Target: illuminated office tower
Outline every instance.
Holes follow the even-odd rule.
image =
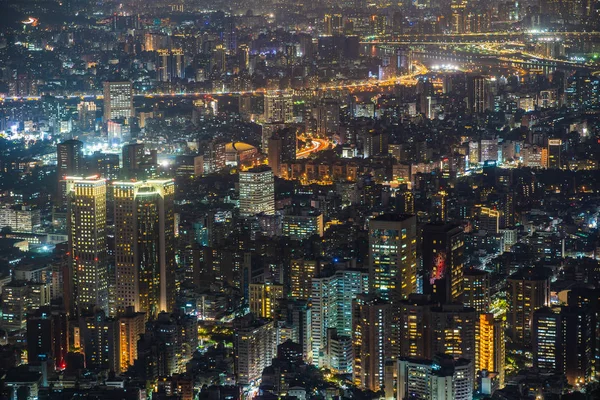
[[[100,310],[92,314],[81,316],[79,320],[79,326],[81,341],[83,345],[83,351],[85,355],[86,367],[92,369],[105,369],[116,373],[120,373],[120,347],[119,335],[120,333],[118,321],[111,318],[107,318],[104,312]]]
[[[264,95],[264,120],[268,122],[272,122],[289,123],[293,122],[294,115],[293,114],[293,98],[291,93],[269,93]]]
[[[480,161],[480,153],[479,148],[480,150],[479,142],[477,141],[470,141],[469,144],[468,161],[470,168],[476,168],[478,165]]]
[[[312,307],[310,301],[306,300],[288,300],[284,312],[285,319],[287,325],[292,327],[292,341],[299,344],[301,346],[303,354],[303,359],[310,364],[312,363],[312,332],[311,328],[312,318]]]
[[[462,359],[456,360],[449,356],[439,354],[432,359],[414,358],[403,358],[398,361],[397,380],[397,400],[421,399],[440,400],[473,400],[474,379],[470,373],[473,361]]]
[[[110,120],[118,119],[122,118],[127,119],[134,117],[133,94],[132,82],[108,82],[104,82],[104,112],[103,121],[106,122]]]
[[[550,304],[550,284],[551,270],[544,268],[532,268],[526,267],[518,270],[507,279],[508,285],[507,297],[509,308],[507,315],[507,323],[510,335],[515,342],[524,345],[529,345],[531,341],[531,335],[533,316],[535,311]]]
[[[249,288],[249,302],[250,312],[256,316],[262,318],[268,318],[273,319],[277,314],[278,306],[279,306],[278,302],[284,298],[284,292],[283,285],[270,283],[250,283]]]
[[[494,161],[494,162],[498,161],[498,139],[482,139],[480,141],[479,148],[480,152],[479,161],[480,163],[484,163],[488,161]]]
[[[140,335],[145,334],[145,323],[146,317],[144,313],[136,313],[131,308],[118,318],[120,347],[120,365],[121,371],[127,371],[128,368],[134,364],[134,362],[137,358],[137,346]]]
[[[291,295],[292,299],[307,300],[310,298],[312,286],[312,280],[318,273],[318,262],[313,260],[295,259],[297,260],[291,260],[290,269]]]
[[[474,114],[478,114],[483,113],[490,108],[490,101],[491,95],[490,86],[487,78],[482,76],[470,76],[467,83],[469,107]]]
[[[282,235],[287,236],[293,240],[301,240],[308,239],[314,235],[322,237],[324,232],[323,215],[319,210],[311,208],[292,208],[287,211],[282,220]]]
[[[184,78],[185,72],[185,58],[182,49],[174,49],[170,51],[168,50],[162,49],[157,52],[157,80],[164,82],[169,82],[174,78],[180,79]]]
[[[31,288],[26,281],[20,281],[14,280],[3,286],[1,306],[2,315],[1,326],[6,332],[21,331],[26,329],[27,314],[31,306]]]
[[[423,237],[422,241],[423,251],[423,292],[430,295],[434,301],[444,303],[460,301],[463,291],[464,232],[460,226],[453,224],[426,224],[423,229]]]
[[[493,235],[499,233],[500,225],[500,213],[498,210],[492,209],[488,207],[481,207],[479,218],[479,230],[486,231],[488,234]]]
[[[69,255],[71,264],[70,273],[73,275],[68,278],[69,290],[73,296],[65,295],[64,299],[67,310],[76,311],[98,308],[108,312],[108,283],[107,260],[106,223],[106,196],[107,190],[105,180],[94,177],[67,177],[68,215]]]
[[[275,212],[274,179],[272,170],[268,167],[256,167],[246,171],[239,172],[239,194],[240,216],[253,216],[262,213],[272,216]]]
[[[561,160],[562,144],[562,139],[549,139],[547,148],[548,160],[548,168],[555,169],[560,169],[562,166]]]
[[[464,284],[463,290],[464,289],[462,302],[468,307],[473,307],[478,313],[485,313],[489,312],[490,304],[490,282],[489,273],[485,271],[473,268],[466,268],[464,272],[463,280]]]
[[[534,367],[543,372],[556,371],[565,375],[569,384],[575,386],[584,384],[592,377],[593,351],[593,342],[595,335],[595,325],[593,321],[593,311],[588,308],[566,306],[553,309],[546,307],[536,310],[533,315],[532,342]]]
[[[257,319],[251,314],[247,314],[246,316],[235,319],[233,323],[234,329],[234,338],[233,342],[234,352],[234,366],[236,382],[239,385],[247,385],[257,381],[261,378],[264,368],[270,365],[276,354],[277,349],[276,330],[272,321],[266,321]]]
[[[441,222],[445,222],[447,219],[447,199],[448,195],[447,192],[442,190],[435,194],[431,196],[432,208],[432,216],[434,221]]]
[[[84,164],[83,153],[83,143],[78,140],[67,140],[57,145],[57,165],[58,185],[57,198],[61,206],[66,205],[66,182],[64,181],[67,176],[76,176],[83,173]]]
[[[432,304],[427,295],[411,294],[407,300],[401,301],[398,307],[398,317],[399,335],[394,353],[401,357],[431,358],[432,356],[430,343],[431,341],[430,329],[431,311]]]
[[[479,317],[476,335],[476,353],[475,368],[476,372],[480,372],[484,370],[497,373],[497,377],[499,388],[504,388],[505,372],[505,359],[506,355],[505,342],[504,323],[502,319],[496,319],[492,313],[481,313]]]
[[[161,311],[172,312],[175,304],[175,283],[174,214],[173,208],[174,194],[174,182],[170,180],[151,180],[136,182],[114,182],[115,210],[114,214],[115,224],[116,292],[116,304],[117,312],[122,313],[130,306],[137,312],[145,312],[148,318],[155,316]]]
[[[456,359],[463,358],[470,360],[472,369],[472,376],[474,379],[475,373],[476,348],[475,341],[476,327],[478,323],[478,315],[474,308],[465,307],[461,304],[443,304],[431,308],[431,321],[430,325],[431,333],[431,354],[447,354],[452,356]]]
[[[313,117],[316,121],[317,125],[317,134],[322,135],[335,134],[338,132],[340,123],[340,107],[338,101],[332,98],[324,98],[321,102],[321,104],[313,110]]]
[[[369,221],[369,271],[370,293],[375,293],[383,299],[393,303],[406,298],[416,290],[416,217],[412,215],[394,214],[384,214]]]
[[[311,299],[312,303],[312,326],[313,362],[320,367],[319,355],[327,346],[327,329],[335,328],[338,336],[352,338],[352,304],[357,295],[368,292],[368,274],[360,270],[347,269],[345,270],[338,270],[333,273],[316,277],[312,279]]]
[[[561,351],[559,346],[561,331],[560,313],[547,307],[544,307],[537,310],[533,313],[532,332],[533,366],[543,372],[549,372],[558,370],[560,366]]]
[[[354,355],[353,378],[355,384],[359,387],[376,392],[384,388],[385,364],[392,357],[391,343],[391,336],[392,312],[390,303],[382,300],[373,295],[363,295],[357,296],[353,304],[353,335]]]

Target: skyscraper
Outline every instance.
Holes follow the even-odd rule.
[[[533,313],[532,334],[533,361],[534,367],[544,372],[557,371],[565,375],[570,385],[576,386],[588,381],[592,375],[593,339],[595,330],[592,320],[592,311],[587,307],[566,306],[559,308],[551,309],[547,307],[540,308]]]
[[[247,385],[260,380],[264,368],[268,366],[276,353],[278,342],[277,344],[275,330],[272,320],[269,322],[262,320],[255,319],[252,314],[234,320],[234,347],[235,361],[234,365],[235,369],[236,383],[239,385]]]
[[[476,348],[475,339],[476,327],[478,323],[478,315],[474,308],[465,307],[461,304],[444,304],[431,308],[431,321],[430,325],[431,333],[431,354],[447,354],[452,356],[456,359],[460,358],[464,358],[470,361],[472,378],[475,378],[475,372]]]
[[[181,79],[184,78],[186,65],[184,55],[182,49],[176,49],[170,50],[162,49],[157,52],[157,80],[164,82],[169,82],[175,78]]]
[[[464,235],[461,227],[453,224],[429,224],[424,226],[422,243],[423,249],[423,293],[432,295],[432,300],[443,303],[448,303],[460,300],[463,292],[463,267]]]
[[[274,183],[273,171],[267,167],[258,167],[245,171],[241,171],[239,175],[239,186],[240,216],[253,216],[262,213],[269,215],[275,214]]]
[[[264,95],[264,120],[272,122],[290,123],[293,122],[293,98],[291,94],[287,93],[269,93]]]
[[[64,295],[65,306],[71,311],[98,308],[108,312],[108,283],[107,260],[106,225],[106,180],[95,177],[67,177],[68,218],[69,254],[71,265],[70,272],[72,276],[68,277],[71,293]],[[72,305],[70,299],[75,300]]]
[[[464,288],[463,297],[462,301],[466,306],[474,308],[481,313],[488,313],[490,306],[490,288],[489,273],[485,271],[472,268],[468,268],[464,270],[464,278],[463,276]]]
[[[390,303],[382,300],[373,295],[358,295],[353,304],[353,328],[354,364],[353,371],[354,383],[358,386],[376,392],[384,388],[385,368],[386,361],[392,357],[391,343],[392,311]]]
[[[134,362],[137,358],[137,344],[140,337],[145,331],[145,321],[146,317],[144,313],[136,313],[130,307],[124,314],[120,316],[118,320],[119,328],[120,352],[120,365],[121,371],[125,371],[134,364]]]
[[[290,267],[290,273],[291,297],[295,299],[306,300],[310,298],[312,286],[312,278],[318,275],[318,265],[317,261],[300,259],[291,260]]]
[[[275,318],[278,307],[278,302],[284,298],[284,294],[283,285],[267,282],[265,283],[250,283],[249,288],[249,304],[250,312],[258,317],[271,319]]]
[[[468,78],[468,94],[469,106],[472,112],[476,114],[482,113],[486,110],[490,108],[490,97],[491,95],[489,83],[487,78],[482,76],[472,76]]]
[[[370,293],[376,293],[385,300],[393,302],[408,298],[409,294],[416,292],[416,217],[412,215],[394,214],[383,214],[369,221],[369,279]]]
[[[175,188],[173,180],[151,180],[140,182],[114,182],[115,214],[116,293],[116,307],[118,312],[122,312],[129,307],[134,307],[134,311],[147,313],[148,317],[155,316],[161,311],[171,312],[175,304],[175,283],[174,216],[173,205]]]
[[[331,328],[336,329],[337,335],[352,338],[352,303],[357,295],[368,292],[368,275],[360,270],[346,269],[338,270],[333,273],[321,275],[312,279],[312,289],[311,293],[312,307],[313,362],[319,366],[319,353],[327,347],[327,330]]]
[[[83,172],[84,165],[83,152],[83,143],[78,140],[67,140],[57,145],[57,157],[58,193],[57,198],[60,206],[64,206],[66,203],[66,182],[64,181],[67,176],[77,176]]]
[[[507,316],[507,322],[509,331],[514,341],[521,344],[529,345],[531,340],[531,336],[533,317],[535,311],[550,304],[550,281],[551,271],[545,268],[521,268],[507,279],[508,285],[507,298],[509,306],[509,310]]]
[[[493,235],[499,233],[500,223],[500,211],[487,207],[481,207],[479,218],[479,229],[485,231],[489,234]]]
[[[562,166],[561,160],[562,144],[562,139],[549,139],[548,142],[547,152],[548,156],[548,168],[555,169],[560,169]]]
[[[496,319],[492,313],[481,313],[477,322],[476,337],[476,348],[475,371],[478,372],[485,370],[489,372],[498,372],[498,382],[500,388],[504,387],[505,371],[505,359],[506,355],[505,344],[504,321],[500,318]]]
[[[134,117],[135,113],[133,103],[133,90],[131,82],[104,82],[104,114],[103,121],[105,122],[116,119],[123,118],[128,119]]]

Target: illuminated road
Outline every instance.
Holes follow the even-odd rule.
[[[307,158],[312,154],[321,151],[325,150],[330,147],[330,143],[327,139],[322,139],[312,138],[311,141],[312,146],[310,148],[301,150],[296,153],[296,158],[299,159]]]
[[[316,93],[323,92],[344,90],[355,91],[368,91],[375,90],[381,87],[400,85],[414,85],[416,82],[415,77],[428,72],[427,68],[421,64],[417,64],[413,65],[414,69],[413,73],[399,77],[395,77],[385,80],[370,79],[370,80],[327,86],[322,86],[317,88],[301,90],[300,92],[312,91]],[[224,92],[220,91],[204,92],[181,92],[134,94],[134,98],[138,99],[143,98],[151,99],[158,98],[191,98],[209,96],[248,95],[266,94],[267,92],[264,88],[251,91],[238,91]],[[103,100],[103,95],[99,94],[84,94],[61,96],[51,96],[57,99],[79,99],[87,101]],[[23,97],[0,97],[0,102],[5,101],[38,101],[43,98],[40,96],[25,96]],[[268,93],[295,92],[292,90],[277,90]]]

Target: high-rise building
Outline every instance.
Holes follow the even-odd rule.
[[[313,277],[317,276],[319,271],[317,261],[313,260],[295,259],[290,262],[290,274],[291,296],[293,299],[304,300],[308,300],[311,295]]]
[[[185,57],[182,49],[176,49],[168,50],[162,49],[157,51],[157,80],[164,82],[169,82],[173,79],[183,79],[185,75]]]
[[[133,103],[133,88],[131,82],[108,82],[104,82],[104,112],[103,121],[108,122],[109,120],[122,119],[120,118],[128,119],[134,117],[135,113]]]
[[[3,286],[2,291],[2,300],[1,304],[2,316],[2,321],[1,326],[6,332],[21,331],[26,329],[27,313],[31,308],[31,288],[26,281],[18,281],[14,280]]]
[[[92,314],[80,317],[79,322],[80,335],[87,368],[92,369],[104,369],[118,373],[120,372],[120,344],[119,335],[120,333],[118,321],[111,318],[107,318],[104,311],[100,310]]]
[[[423,238],[422,242],[423,250],[422,256],[423,260],[423,292],[430,295],[434,301],[445,303],[460,301],[463,291],[463,268],[464,236],[462,227],[452,224],[426,224],[423,229]]]
[[[234,320],[234,362],[236,381],[237,385],[248,385],[258,381],[261,377],[264,368],[270,365],[277,351],[276,331],[272,321],[268,322],[263,320],[256,319],[252,314]]]
[[[138,341],[140,337],[145,331],[145,325],[146,315],[143,313],[137,313],[130,307],[125,313],[118,318],[120,347],[120,367],[121,371],[127,371],[128,368],[134,364],[134,362],[137,358],[138,348]]]
[[[256,167],[249,170],[239,172],[239,186],[240,216],[253,216],[262,213],[269,215],[275,214],[274,183],[273,171],[267,167]]]
[[[373,295],[364,295],[358,295],[354,301],[353,310],[353,330],[354,362],[353,371],[354,383],[358,386],[376,392],[383,389],[385,385],[385,365],[392,355],[391,343],[392,311],[390,303],[382,300]]]
[[[63,311],[53,310],[49,307],[42,307],[27,314],[27,349],[28,363],[31,364],[44,360],[53,360],[56,369],[64,369],[66,365],[66,357],[69,350],[69,343],[68,339],[69,335],[67,314]]]
[[[283,285],[268,282],[266,283],[250,283],[249,288],[249,304],[250,312],[260,318],[268,318],[273,319],[277,314],[278,302],[284,298],[284,292]]]
[[[369,221],[369,271],[370,293],[375,293],[383,299],[393,303],[406,298],[412,293],[416,292],[416,219],[415,215],[391,214],[383,214]]]
[[[148,317],[155,316],[161,311],[172,312],[175,305],[175,252],[174,213],[173,206],[175,186],[173,180],[151,180],[139,182],[114,182],[115,209],[114,214],[115,223],[116,293],[116,309],[120,313],[132,306],[136,312],[145,312]]]
[[[443,304],[440,306],[435,306],[431,308],[431,320],[430,324],[431,334],[431,354],[447,354],[452,356],[456,359],[460,358],[464,358],[470,361],[472,378],[474,379],[475,375],[476,346],[475,341],[476,328],[478,324],[478,315],[475,309],[463,306],[462,304]]]
[[[144,162],[145,156],[145,147],[143,143],[134,143],[125,144],[122,148],[122,169],[126,174],[139,169]]]
[[[564,306],[560,308],[552,309],[545,307],[536,310],[533,315],[532,332],[533,365],[543,372],[556,371],[565,375],[570,385],[577,386],[589,381],[592,375],[593,344],[595,333],[592,310],[586,307]]]
[[[479,229],[486,232],[491,235],[494,235],[498,233],[500,228],[500,211],[487,207],[481,207],[479,217]]]
[[[533,312],[532,330],[533,367],[541,371],[546,372],[558,370],[560,365],[561,349],[556,345],[560,343],[561,328],[560,313],[547,307],[543,307]]]
[[[394,347],[398,349],[394,351],[399,357],[432,358],[431,345],[431,335],[430,324],[432,303],[427,295],[411,294],[408,299],[401,302],[398,307],[398,317],[397,322],[399,333]]]
[[[275,176],[280,177],[281,173],[281,167],[283,152],[283,140],[277,136],[273,136],[268,139],[268,166],[272,169]]]
[[[90,161],[89,170],[90,173],[99,175],[101,177],[110,181],[118,179],[120,171],[119,160],[119,155],[110,153],[104,153],[97,151],[92,156]]]
[[[336,374],[352,374],[353,370],[354,355],[352,337],[339,334],[336,328],[327,328],[327,337],[325,342],[325,346],[322,350],[319,365],[330,370]]]
[[[548,163],[547,167],[553,169],[558,169],[562,168],[561,158],[562,146],[562,139],[549,139],[547,149],[548,159]]]
[[[290,237],[293,240],[302,240],[307,239],[315,235],[322,237],[324,232],[323,214],[319,210],[311,208],[293,208],[288,209],[282,220],[282,235]]]
[[[497,373],[499,388],[504,388],[505,372],[505,359],[506,355],[505,344],[504,321],[499,318],[494,318],[493,313],[481,313],[477,324],[476,335],[476,348],[475,371],[478,372],[485,371]]]
[[[311,328],[312,320],[312,308],[310,302],[306,300],[287,300],[287,306],[284,310],[286,324],[292,328],[292,333],[291,338],[293,342],[297,343],[301,346],[304,360],[308,363],[312,363],[312,332]]]
[[[462,302],[468,307],[471,307],[475,309],[480,313],[485,313],[489,312],[490,305],[490,282],[489,273],[485,271],[473,268],[466,268],[464,271],[463,282],[464,284],[463,291],[464,289]]]
[[[421,399],[442,400],[469,400],[473,399],[474,379],[471,373],[473,361],[462,359],[455,360],[451,356],[443,355],[436,355],[433,359],[411,358],[402,358],[398,361],[397,382],[397,400]]]
[[[107,215],[106,200],[107,189],[105,180],[95,177],[67,177],[68,217],[69,257],[71,265],[68,279],[69,294],[65,293],[64,299],[66,308],[71,311],[97,308],[108,312],[108,281],[107,256],[106,219]]]
[[[321,275],[312,279],[312,289],[311,293],[312,309],[313,362],[320,366],[319,355],[327,346],[327,329],[335,328],[338,336],[352,338],[352,303],[357,295],[368,292],[368,274],[360,270],[345,269],[335,271],[334,273]]]
[[[491,93],[488,78],[481,76],[472,76],[468,78],[468,93],[469,107],[474,114],[483,113],[491,107],[491,101],[490,103]]]
[[[57,198],[61,206],[66,205],[66,185],[65,178],[68,176],[77,176],[84,172],[83,143],[78,140],[67,140],[57,145],[57,165],[58,185]]]
[[[323,98],[320,105],[313,110],[313,117],[316,121],[316,133],[322,135],[330,135],[338,133],[340,121],[340,109],[338,101],[332,98]]]
[[[551,271],[545,268],[527,268],[520,269],[509,277],[507,281],[508,285],[507,298],[509,306],[509,310],[507,316],[507,323],[510,334],[515,342],[525,345],[529,345],[531,340],[532,325],[534,312],[543,307],[549,306],[550,302],[550,283]]]
[[[290,123],[293,122],[293,98],[291,93],[269,93],[264,95],[264,120],[268,122]]]

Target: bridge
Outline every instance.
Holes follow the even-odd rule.
[[[522,32],[498,32],[476,33],[450,34],[408,34],[400,35],[391,40],[375,38],[372,40],[367,40],[361,41],[361,44],[377,44],[398,45],[435,44],[439,45],[446,44],[498,43],[511,42],[533,42],[539,40],[554,38],[564,41],[575,41],[600,42],[600,32],[552,32],[530,31]]]

